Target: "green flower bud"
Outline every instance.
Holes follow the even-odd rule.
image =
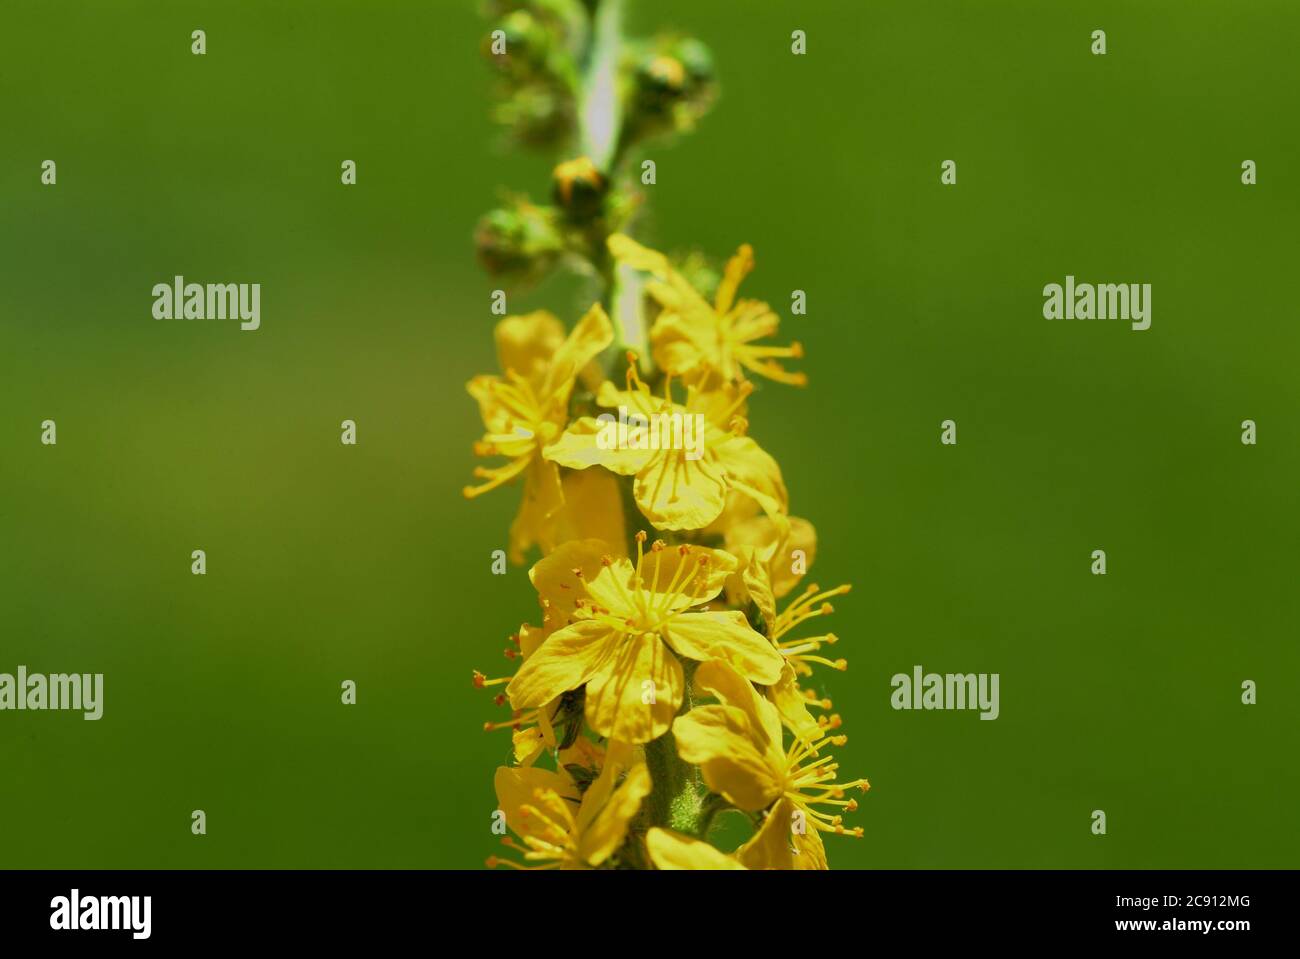
[[[492,19],[500,19],[514,12],[521,11],[529,13],[552,29],[564,34],[566,38],[582,33],[589,18],[582,0],[490,0],[485,5],[485,14]]]
[[[539,147],[554,146],[571,133],[573,120],[571,97],[564,91],[542,84],[530,84],[519,89],[505,102],[497,107],[494,115],[498,121],[510,127],[518,140],[526,145]]]
[[[660,135],[681,133],[692,129],[697,119],[705,113],[711,104],[715,90],[712,57],[705,45],[692,38],[661,37],[633,53],[625,63],[625,70],[629,71],[632,90],[625,131],[629,142]]]
[[[690,78],[692,88],[698,90],[713,83],[716,78],[712,53],[705,44],[694,38],[688,37],[678,40],[669,51],[683,65]]]
[[[531,14],[525,10],[517,10],[504,16],[485,40],[483,46],[485,56],[499,71],[517,80],[525,80],[544,72],[552,44],[550,31]]]
[[[522,201],[511,207],[493,210],[480,219],[475,232],[475,242],[479,261],[491,275],[505,274],[521,276],[527,279],[538,279],[553,266],[562,251],[562,240],[555,226],[553,211]]]

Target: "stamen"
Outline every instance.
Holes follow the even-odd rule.
[[[738,386],[736,398],[718,418],[716,422],[729,422],[732,417],[736,415],[747,399],[754,391],[755,387],[748,381],[744,381]]]
[[[532,452],[519,457],[506,465],[490,469],[478,466],[474,471],[474,475],[479,478],[488,478],[489,482],[476,486],[466,486],[462,489],[462,493],[467,499],[472,499],[505,483],[522,473],[532,460]]]
[[[630,391],[643,392],[648,392],[648,388],[641,380],[637,371],[638,355],[629,349],[624,355],[629,365],[626,375],[627,384]]]
[[[669,584],[662,592],[655,595],[653,611],[659,616],[664,615],[671,605],[674,597],[679,593],[685,594],[685,586],[689,579],[689,557],[692,549],[684,544],[678,547],[679,560],[677,568]],[[687,574],[686,580],[681,579],[683,572]]]
[[[648,537],[644,530],[638,530],[635,537],[637,556],[635,567],[634,588],[640,592],[643,588],[642,567],[644,551],[643,547]]]

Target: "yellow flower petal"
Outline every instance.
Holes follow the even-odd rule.
[[[526,551],[538,543],[544,552],[553,548],[556,539],[554,516],[565,504],[557,466],[535,457],[531,460],[525,476],[524,490],[517,513],[509,532],[510,562],[522,564]]]
[[[714,536],[725,536],[728,530],[738,524],[753,518],[761,513],[761,508],[750,496],[732,488],[728,493],[726,504],[723,511],[718,518],[703,531],[705,535]]]
[[[756,833],[736,853],[737,859],[750,870],[791,870],[796,868],[792,830],[793,805],[787,800],[783,800],[774,806]]]
[[[736,294],[742,281],[754,268],[753,248],[748,244],[742,244],[735,255],[730,258],[716,292],[714,308],[719,315],[728,313],[735,301]]]
[[[505,813],[507,827],[518,834],[522,834],[527,818],[520,811],[521,807],[535,803],[535,793],[539,790],[552,790],[562,797],[572,800],[575,812],[580,795],[576,787],[568,777],[551,771],[534,767],[499,767],[495,773],[494,784],[499,809]]]
[[[601,608],[620,620],[635,619],[640,612],[632,600],[629,592],[634,576],[634,568],[630,560],[624,558],[614,560],[593,578],[585,578],[583,585],[588,596],[598,604]]]
[[[614,233],[607,239],[607,246],[612,256],[617,260],[637,270],[663,276],[671,272],[671,267],[666,257],[662,254],[641,245],[623,233]]]
[[[646,467],[661,451],[646,449],[619,449],[616,437],[611,437],[610,427],[591,417],[583,417],[572,423],[558,439],[544,449],[543,456],[548,460],[570,469],[581,470],[594,466],[599,466],[619,475],[634,475]]]
[[[508,316],[497,322],[494,333],[500,367],[503,371],[513,371],[531,382],[540,383],[553,356],[565,339],[564,325],[553,315],[544,309],[529,314]]]
[[[739,566],[736,558],[725,551],[703,547],[683,547],[656,548],[646,553],[642,562],[640,588],[647,592],[647,601],[652,608],[676,612],[708,602],[720,593],[727,580]],[[630,562],[613,567],[620,571],[622,585],[629,590],[637,588],[635,571]]]
[[[650,793],[652,786],[650,774],[646,766],[642,763],[631,770],[622,784],[618,786],[582,832],[578,849],[579,856],[590,865],[598,866],[617,850],[626,838],[629,825],[640,809],[642,800]],[[579,823],[584,818],[580,812]]]
[[[753,340],[775,335],[779,328],[779,318],[771,309],[767,303],[749,299],[738,301],[731,318],[731,333],[734,340],[742,344],[747,344]]]
[[[480,415],[488,434],[509,435],[512,431],[512,414],[502,402],[497,391],[498,386],[502,381],[500,377],[493,375],[475,375],[466,385],[467,392],[478,403]],[[520,446],[531,446],[531,438],[521,437]],[[520,455],[518,449],[501,455]]]
[[[719,464],[725,470],[729,486],[752,497],[777,524],[783,534],[788,524],[787,514],[789,498],[779,467],[775,460],[749,436],[728,436],[724,441],[713,446],[713,451]]]
[[[602,762],[598,768],[598,775],[589,785],[583,796],[583,801],[577,815],[577,826],[579,830],[585,829],[595,818],[613,793],[619,776],[632,764],[631,746],[612,740]]]
[[[794,670],[788,663],[783,668],[781,679],[769,688],[769,697],[779,713],[782,721],[800,739],[811,743],[822,737],[823,731],[808,710],[806,699],[800,690]]]
[[[750,383],[733,383],[725,381],[714,375],[694,381],[688,388],[686,404],[690,411],[704,415],[706,423],[720,432],[711,438],[715,443],[731,432],[734,421],[738,418],[748,421],[748,397],[754,392]]]
[[[516,763],[523,767],[530,766],[540,755],[546,745],[543,733],[539,726],[529,726],[512,730],[512,737],[513,753]]]
[[[522,709],[545,704],[564,692],[578,688],[601,669],[614,652],[613,633],[607,625],[593,620],[580,620],[551,634],[534,654],[525,660],[507,686],[506,693],[513,708]]]
[[[749,722],[751,743],[763,754],[774,775],[786,766],[782,740],[782,725],[776,708],[758,693],[747,679],[726,663],[715,660],[701,664],[696,673],[694,684],[699,693],[715,696],[724,706],[736,708],[744,712]]]
[[[646,836],[646,846],[652,862],[659,870],[742,870],[746,868],[735,858],[723,853],[707,842],[685,836],[666,829],[656,827],[649,830]]]
[[[609,319],[600,303],[595,303],[555,352],[551,358],[541,390],[541,396],[548,397],[559,391],[566,399],[575,379],[587,365],[613,341],[613,330]]]
[[[615,650],[605,656],[596,672],[589,677],[585,699],[585,714],[589,726],[600,735],[632,744],[642,744],[658,737],[670,728],[684,696],[684,673],[681,664],[664,643],[652,634],[621,637]]]
[[[694,707],[675,721],[672,728],[680,758],[698,767],[709,788],[722,795],[739,808],[750,811],[763,809],[781,794],[782,787],[767,759],[755,746],[752,739],[750,721],[743,711],[732,706],[708,705]]]
[[[663,402],[638,390],[621,390],[611,381],[607,380],[602,383],[597,392],[596,401],[599,406],[611,409],[616,409],[621,406],[626,407],[630,414],[635,413],[647,415],[661,408]]]
[[[755,604],[763,619],[764,628],[769,632],[776,617],[775,599],[772,591],[767,564],[755,547],[747,545],[736,545],[735,551],[742,564],[741,569],[727,580],[727,600],[732,605],[744,608],[751,602]]]
[[[555,517],[554,539],[560,543],[573,540],[596,539],[608,544],[610,555],[617,558],[626,556],[624,512],[622,494],[615,476],[603,470],[573,471],[564,476],[562,482],[564,505]]]
[[[768,567],[772,594],[778,599],[788,595],[815,559],[817,540],[814,525],[801,517],[789,516],[789,534],[782,540],[780,527],[767,516],[757,516],[734,524],[724,532],[727,550],[738,552],[742,546],[751,546],[762,555]],[[796,551],[802,553],[800,557],[795,556]]]
[[[737,611],[712,611],[708,612],[687,612],[674,617],[665,628],[667,640],[680,655],[702,662],[715,659],[725,661],[747,678],[764,685],[770,685],[779,679],[784,659],[768,640],[751,629],[743,614]]]
[[[663,254],[640,245],[623,234],[613,234],[608,241],[608,248],[616,260],[634,269],[651,274],[658,282],[651,280],[645,284],[646,290],[666,308],[690,314],[705,315],[712,314],[710,305],[681,274],[674,270],[668,260]]]
[[[828,870],[828,866],[824,844],[819,831],[809,824],[803,832],[795,832],[792,837],[795,849],[794,864],[796,869],[803,870]]]
[[[708,356],[707,337],[710,328],[689,320],[678,313],[663,311],[656,319],[651,328],[652,352],[656,365],[675,376],[690,373]],[[663,293],[658,298],[662,303]]]
[[[704,528],[720,514],[725,504],[727,481],[723,472],[709,455],[697,460],[687,459],[683,450],[657,451],[637,475],[634,485],[634,497],[643,514],[658,528],[668,530],[692,530]]]
[[[518,631],[520,654],[525,659],[538,649],[545,637],[545,631],[538,627],[526,623],[521,625]]]
[[[594,581],[604,569],[602,558],[617,551],[603,540],[588,539],[563,543],[536,563],[529,572],[530,581],[536,589],[545,611],[543,627],[551,632],[574,621],[573,614],[579,601],[585,597],[585,584]],[[582,571],[580,578],[574,570]]]

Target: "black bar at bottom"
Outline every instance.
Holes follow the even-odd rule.
[[[748,940],[780,935],[780,925],[836,941],[919,936],[928,945],[945,942],[1016,943],[1132,942],[1178,949],[1196,942],[1231,948],[1244,942],[1295,941],[1293,896],[1300,873],[1283,871],[1034,871],[739,873],[324,871],[0,871],[0,931],[7,945],[19,940],[94,946],[109,940],[203,945],[285,941],[327,945],[396,943],[436,933],[462,934],[504,944],[514,937],[558,936],[557,942],[584,940],[606,927],[616,935],[609,945],[667,929],[680,916],[681,932],[713,926],[722,939]]]

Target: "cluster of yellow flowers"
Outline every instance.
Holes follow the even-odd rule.
[[[509,554],[516,564],[535,546],[543,555],[528,574],[541,602],[541,626],[522,625],[506,655],[519,664],[512,677],[473,676],[477,687],[506,686],[496,702],[512,714],[486,728],[512,730],[514,765],[497,769],[495,787],[512,854],[487,860],[516,868],[825,869],[822,832],[862,836],[842,823],[842,814],[858,808],[849,790],[869,788],[865,779],[841,781],[829,747],[845,743],[831,703],[803,684],[819,665],[843,671],[847,663],[822,654],[835,635],[794,636],[804,622],[831,612],[830,599],[850,589],[807,586],[779,612],[777,603],[795,591],[815,553],[815,531],[808,521],[789,515],[789,498],[777,462],[746,434],[750,374],[801,386],[806,378],[781,364],[802,355],[801,347],[757,343],[777,332],[779,319],[767,304],[736,295],[754,260],[748,245],[729,260],[711,303],[662,255],[616,233],[607,246],[614,261],[637,277],[655,314],[649,337],[653,362],[619,350],[610,318],[598,303],[569,332],[548,312],[504,318],[494,332],[503,375],[477,376],[468,384],[486,428],[475,454],[507,460],[475,471],[482,484],[464,490],[471,498],[523,476],[523,497],[509,534]],[[719,812],[745,813],[755,826],[752,838],[730,853],[707,841]],[[645,425],[675,417],[703,424],[702,447],[650,441]],[[643,418],[630,443],[605,443],[599,410],[621,409]],[[602,356],[628,363],[622,385],[603,378]],[[634,508],[657,533],[627,525]]]

